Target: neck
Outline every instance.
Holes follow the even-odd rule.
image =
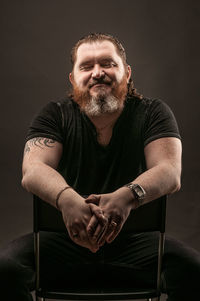
[[[94,125],[95,126],[97,130],[103,130],[107,128],[113,128],[114,125],[117,120],[121,114],[123,110],[123,106],[116,111],[117,112],[109,113],[105,113],[101,115],[97,116],[88,116],[88,117]]]

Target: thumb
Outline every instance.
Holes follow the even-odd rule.
[[[85,200],[86,203],[92,203],[98,205],[99,205],[100,199],[100,195],[99,195],[92,194],[88,196]]]

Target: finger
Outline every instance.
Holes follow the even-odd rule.
[[[89,237],[89,238],[93,237],[94,234],[98,224],[98,221],[95,215],[93,215],[90,220],[88,225],[87,226],[86,230]]]
[[[85,200],[86,203],[92,203],[98,205],[99,205],[100,197],[100,195],[99,195],[92,194],[88,196]]]
[[[103,226],[99,224],[98,225],[94,234],[93,235],[93,241],[98,243],[100,238],[102,238],[102,237],[105,232],[106,224]]]
[[[106,227],[108,224],[108,217],[107,219],[104,215],[101,219],[99,223],[99,221],[96,216],[97,215],[93,215],[87,227],[87,232],[90,239],[93,243],[96,242],[98,242],[99,238],[101,237],[104,232]],[[93,205],[93,206],[97,207],[94,205]],[[102,213],[99,214],[102,215]]]
[[[71,239],[74,241],[78,238],[79,234],[78,228],[77,230],[74,226],[73,229],[71,226],[70,230],[68,227],[67,231],[68,229],[68,233]]]
[[[113,236],[116,231],[118,225],[117,224],[115,221],[111,221],[108,227],[107,228],[105,235],[99,240],[99,244],[101,244],[103,241],[104,238],[108,243],[109,240],[107,239]]]
[[[92,212],[97,218],[99,222],[102,226],[105,226],[106,223],[107,225],[108,219],[104,216],[103,211],[103,210],[99,208],[99,207],[93,204],[89,204],[90,208]]]
[[[81,230],[79,234],[79,240],[77,240],[77,242],[78,244],[87,248],[94,253],[97,251],[98,251],[99,247],[97,244],[92,244],[89,240],[87,234],[85,230]]]
[[[109,224],[106,224],[102,232],[99,236],[97,240],[97,242],[100,247],[104,245],[106,241],[106,236],[108,225]]]
[[[107,238],[107,240],[106,238],[107,243],[111,243],[113,240],[114,242],[114,240],[118,235],[121,230],[122,226],[121,224],[119,225],[117,225],[117,226]]]

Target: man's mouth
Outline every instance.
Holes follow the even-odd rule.
[[[98,83],[93,83],[88,87],[91,88],[96,87],[94,88],[99,87],[101,87],[99,88],[109,86],[112,84],[109,82],[110,83],[106,82],[96,82]]]
[[[99,87],[104,87],[109,85],[107,84],[95,84],[91,87],[96,87],[94,88]]]

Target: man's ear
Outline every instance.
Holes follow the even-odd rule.
[[[126,71],[127,75],[127,83],[128,83],[131,77],[132,71],[130,65],[127,65],[127,73]]]
[[[73,83],[73,76],[72,72],[70,73],[69,74],[69,80],[72,85]]]

